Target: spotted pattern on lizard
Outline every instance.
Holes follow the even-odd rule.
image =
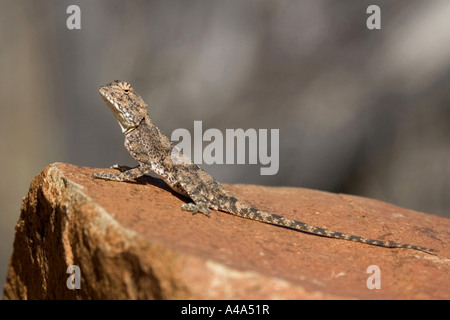
[[[414,245],[404,244],[388,241],[376,240],[354,235],[328,230],[257,209],[236,198],[208,173],[190,161],[179,163],[173,162],[172,153],[173,147],[170,141],[151,120],[147,113],[147,106],[143,100],[127,82],[115,80],[99,89],[101,95],[114,114],[125,136],[125,147],[139,164],[137,167],[132,168],[116,165],[110,167],[121,171],[117,174],[100,172],[92,174],[94,178],[118,181],[125,181],[132,180],[151,172],[156,173],[176,192],[191,199],[194,202],[182,204],[182,209],[195,213],[200,212],[210,217],[210,209],[219,210],[241,217],[320,236],[353,241],[366,244],[390,248],[401,248],[412,249],[434,254],[437,250]]]

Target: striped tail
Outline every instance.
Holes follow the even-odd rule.
[[[390,248],[404,248],[417,250],[432,254],[439,252],[439,250],[422,247],[414,245],[396,243],[396,242],[376,240],[329,230],[323,228],[317,227],[298,221],[286,218],[282,216],[262,211],[247,205],[239,201],[235,197],[236,201],[232,200],[229,208],[220,209],[235,215],[241,217],[266,223],[292,229],[311,234],[331,238],[347,240],[372,245]]]

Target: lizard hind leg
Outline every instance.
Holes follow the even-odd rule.
[[[204,214],[209,217],[210,217],[210,212],[208,208],[208,204],[204,201],[195,201],[191,203],[184,203],[181,207],[181,209],[185,211],[189,211],[195,214],[199,212]],[[176,192],[181,195],[192,199],[191,196],[189,196],[188,192],[184,189],[180,183],[171,184],[167,184]]]
[[[195,214],[199,212],[204,214],[208,217],[212,216],[211,215],[207,204],[203,202],[199,202],[201,203],[184,203],[181,207],[181,209],[185,211],[189,211]]]
[[[203,195],[201,191],[197,190],[196,188],[192,188],[192,186],[178,182],[176,183],[168,184],[173,190],[182,195],[190,199],[194,202],[182,204],[181,208],[182,210],[191,212],[194,214],[198,213],[202,213],[208,217],[212,216],[211,215],[209,208],[217,210],[219,207],[212,205],[208,199]]]

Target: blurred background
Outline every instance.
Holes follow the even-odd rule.
[[[5,283],[8,260],[12,251],[15,224],[19,216],[22,197],[26,195],[31,179],[53,161],[92,167],[106,167],[115,163],[131,165],[135,163],[123,146],[123,136],[113,115],[99,96],[98,87],[116,79],[129,81],[149,105],[149,114],[162,131],[170,136],[174,129],[185,128],[193,132],[193,120],[203,120],[203,131],[209,128],[280,129],[280,168],[277,175],[260,176],[260,165],[216,165],[203,167],[221,182],[285,186],[295,186],[370,197],[424,212],[450,217],[450,0],[352,1],[317,0],[137,1],[64,1],[0,0],[0,288]],[[368,30],[366,9],[371,3],[381,7],[381,30]],[[66,9],[73,3],[81,8],[81,30],[68,30]]]

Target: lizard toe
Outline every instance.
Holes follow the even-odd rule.
[[[200,204],[190,203],[186,203],[181,206],[181,210],[193,212],[191,213],[194,214],[195,214],[199,212],[209,217],[211,215],[207,205],[202,203]]]
[[[105,174],[104,172],[96,172],[91,175],[93,176],[91,177],[100,179],[104,178]]]

